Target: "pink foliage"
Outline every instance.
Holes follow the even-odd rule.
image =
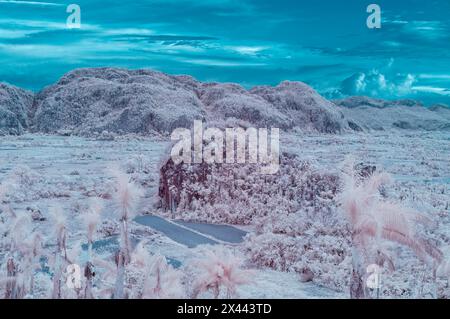
[[[418,225],[428,226],[432,224],[428,218],[411,209],[405,207],[401,204],[384,198],[381,193],[381,187],[390,181],[390,175],[376,172],[367,176],[358,175],[352,160],[344,164],[343,188],[338,198],[342,211],[350,226],[352,249],[352,260],[353,264],[352,277],[350,288],[350,294],[352,298],[363,298],[368,296],[367,287],[363,282],[366,275],[366,267],[371,264],[388,265],[393,269],[393,262],[389,252],[385,248],[385,241],[396,243],[411,248],[419,258],[432,267],[434,273],[436,265],[442,261],[443,254],[435,245],[421,236],[417,230]]]
[[[352,165],[344,175],[344,183],[343,190],[338,197],[342,210],[347,218],[352,230],[352,237],[353,243],[363,249],[369,245],[373,245],[373,242],[378,243],[383,240],[392,241],[410,247],[417,255],[421,259],[425,261],[430,262],[435,259],[439,261],[442,260],[442,252],[425,239],[420,237],[416,230],[417,224],[422,224],[426,226],[432,225],[432,222],[425,216],[412,209],[405,207],[399,203],[383,198],[380,193],[380,188],[385,184],[390,181],[390,176],[384,173],[375,173],[366,178],[361,178],[357,176]]]

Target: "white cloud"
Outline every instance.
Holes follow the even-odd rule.
[[[388,96],[404,96],[413,93],[412,87],[416,81],[416,77],[411,74],[403,75],[399,75],[389,78],[384,74],[375,69],[367,73],[357,73],[346,79],[342,82],[341,87],[342,93],[349,95],[365,95],[385,97]]]

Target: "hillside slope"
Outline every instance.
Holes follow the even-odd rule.
[[[36,95],[31,113],[34,131],[50,133],[65,130],[78,134],[107,131],[119,133],[148,133],[154,131],[161,133],[170,133],[175,127],[190,127],[195,119],[208,119],[218,121],[232,119],[242,120],[258,127],[278,127],[284,129],[297,128],[330,133],[339,132],[348,128],[347,124],[342,115],[333,104],[323,98],[311,88],[301,82],[284,82],[276,87],[257,87],[249,91],[236,84],[202,83],[188,76],[171,76],[163,73],[147,70],[132,70],[108,68],[78,69],[63,76],[57,83],[46,88]]]
[[[5,83],[0,83],[0,135],[7,134],[12,134],[14,135],[21,134],[28,128],[28,117],[27,113],[33,102],[33,94],[30,92]]]

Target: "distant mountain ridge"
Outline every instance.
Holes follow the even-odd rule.
[[[362,130],[379,130],[400,129],[423,130],[431,131],[436,130],[450,130],[450,109],[447,105],[440,104],[429,107],[425,107],[422,103],[414,100],[398,100],[390,101],[356,96],[338,100],[333,100],[334,103],[346,117],[350,123],[355,122]]]
[[[413,107],[415,106],[424,107],[423,103],[419,101],[410,99],[396,100],[388,100],[366,97],[368,96],[353,96],[349,98],[330,100],[337,105],[344,106],[350,108],[360,107],[364,106],[368,106],[378,108],[382,108],[400,106],[404,106]]]
[[[336,133],[355,130],[391,129],[449,129],[449,119],[445,105],[427,109],[415,100],[388,101],[363,97],[353,97],[341,100],[328,101],[307,85],[301,82],[285,81],[276,86],[258,86],[248,90],[237,84],[231,83],[209,83],[201,82],[189,76],[175,76],[150,70],[132,70],[116,68],[85,68],[74,70],[64,75],[59,81],[35,94],[6,84],[0,85],[0,134],[20,134],[26,131],[50,133],[60,133],[91,136],[105,131],[121,134],[129,133],[150,134],[155,132],[166,134],[178,127],[190,127],[195,119],[227,123],[237,123],[259,127],[278,127],[285,130],[295,129],[325,133]],[[387,110],[393,121],[386,121],[382,112]],[[419,120],[422,115],[426,121],[420,125]],[[408,108],[408,112],[402,114],[404,108]],[[368,115],[376,119],[368,119]]]

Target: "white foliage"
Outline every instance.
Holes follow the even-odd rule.
[[[193,297],[196,298],[202,294],[211,291],[214,298],[218,299],[223,288],[227,298],[237,298],[237,288],[241,285],[252,283],[252,271],[244,269],[243,259],[234,253],[228,248],[219,245],[210,247],[206,246],[198,248],[197,253],[197,257],[190,265],[194,271],[196,277],[193,283]]]
[[[184,288],[181,282],[182,278],[182,274],[180,270],[175,270],[172,266],[168,264],[165,257],[160,255],[150,255],[146,247],[147,243],[141,242],[136,248],[132,255],[131,262],[127,270],[129,281],[133,281],[133,286],[130,290],[130,298],[155,299],[166,299],[181,298],[185,297]]]

